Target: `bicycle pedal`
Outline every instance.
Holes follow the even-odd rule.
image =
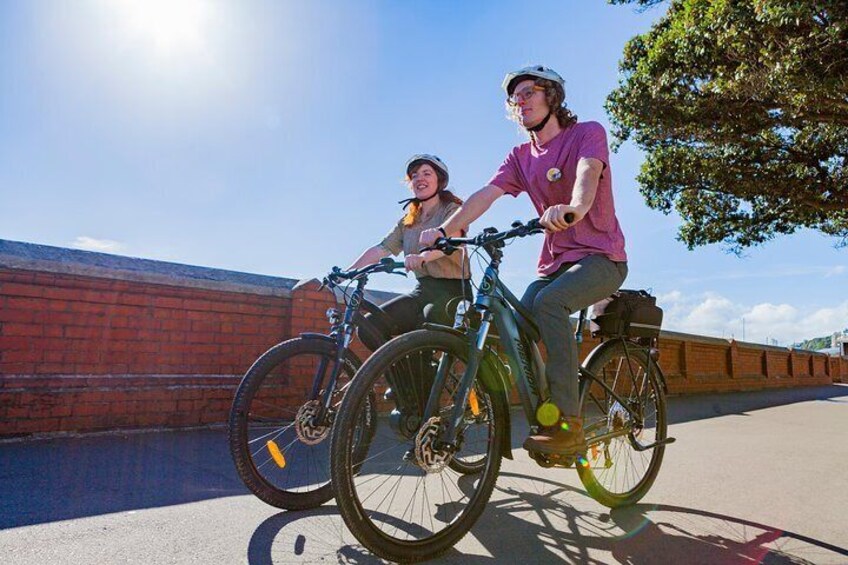
[[[538,465],[545,468],[550,468],[554,467],[563,468],[570,468],[573,466],[576,456],[572,455],[563,455],[534,452],[530,452],[531,458],[535,460]]]

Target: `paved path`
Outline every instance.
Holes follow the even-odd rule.
[[[528,459],[519,446],[515,461],[506,461],[491,502],[472,532],[438,563],[532,562],[545,563],[848,563],[848,385],[837,385],[787,391],[672,398],[670,434],[679,440],[669,447],[657,482],[640,505],[611,512],[588,498],[573,470],[544,470]],[[200,563],[204,564],[377,563],[346,530],[333,504],[302,513],[281,512],[249,495],[236,476],[222,430],[131,434],[0,443],[0,564]],[[515,429],[514,445],[521,444],[523,430]]]

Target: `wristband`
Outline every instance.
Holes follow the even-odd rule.
[[[437,229],[442,235],[444,238],[448,238],[448,236],[444,228],[440,226]]]

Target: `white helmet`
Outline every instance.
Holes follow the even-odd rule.
[[[565,93],[565,81],[557,72],[547,67],[540,65],[533,65],[508,73],[503,80],[502,87],[507,96],[511,96],[514,87],[521,81],[517,79],[524,79],[532,77],[546,79],[554,82],[560,85]]]
[[[449,177],[449,173],[447,165],[437,156],[430,154],[415,154],[406,162],[406,172],[408,177],[414,165],[423,162],[429,163],[442,171],[445,176],[445,184],[447,184]]]

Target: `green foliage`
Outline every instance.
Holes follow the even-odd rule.
[[[800,343],[797,347],[801,349],[810,350],[816,351],[822,349],[831,347],[831,336],[826,336],[824,337],[814,338],[806,340]]]
[[[637,180],[648,205],[665,213],[676,210],[683,220],[678,236],[689,248],[721,241],[735,252],[805,226],[837,238],[840,246],[848,243],[848,0],[805,1],[771,0],[672,0],[665,15],[649,31],[630,40],[624,49],[619,86],[609,95],[606,106],[613,122],[617,145],[630,138],[648,154]],[[636,4],[644,8],[660,3],[655,0],[609,0],[617,4]]]

